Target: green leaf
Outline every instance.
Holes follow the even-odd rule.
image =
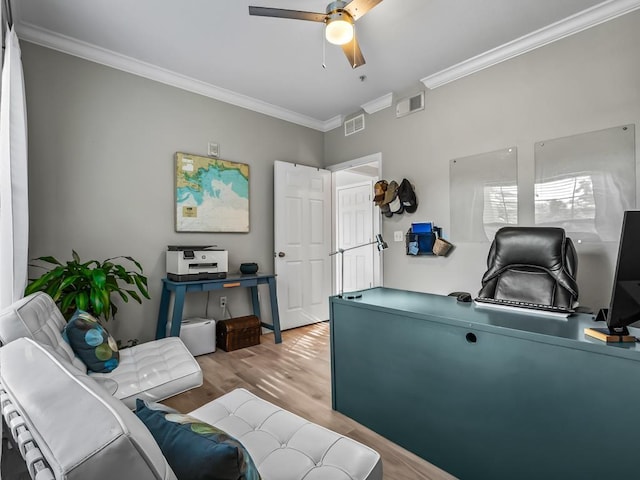
[[[105,306],[103,302],[101,292],[97,291],[97,290],[92,288],[90,292],[90,301],[94,315],[100,315],[104,312]]]
[[[65,312],[71,309],[75,310],[75,299],[77,296],[77,292],[73,292],[69,294],[61,301],[60,306],[60,311]]]
[[[79,275],[71,275],[71,276],[64,278],[61,283],[59,288],[62,290],[66,289],[68,287],[78,281],[79,277]]]
[[[120,277],[128,275],[126,270],[123,266],[119,265],[115,265],[115,274]]]
[[[91,271],[91,275],[93,282],[96,286],[100,288],[104,288],[106,281],[107,276],[103,270],[99,269],[95,269]]]
[[[141,264],[131,257],[130,256],[126,256],[122,258],[125,258],[130,261],[134,263],[140,271],[141,273],[143,272],[143,268],[142,268]]]
[[[76,303],[78,309],[82,310],[87,311],[88,303],[88,299],[89,301],[88,295],[86,291],[82,291],[78,293]]]
[[[104,316],[108,319],[109,318],[109,314],[112,307],[111,299],[110,294],[108,291],[104,290],[101,291],[102,298],[102,302],[104,306],[106,315]]]
[[[80,260],[79,256],[75,250],[72,250],[72,255],[73,259],[76,263],[80,263]]]
[[[60,266],[55,268],[48,273],[50,273],[52,278],[59,278],[66,275],[68,271],[64,266]]]
[[[146,286],[146,279],[145,277],[139,278],[141,277],[137,275],[133,277],[136,285],[142,294],[145,298],[150,299]]]
[[[57,280],[56,281],[49,283],[45,290],[44,291],[51,296],[53,300],[57,303],[59,299],[62,294],[62,290],[58,287],[60,286],[60,282],[61,281]]]
[[[140,304],[142,303],[142,301],[140,297],[135,291],[131,290],[126,290],[129,295]]]
[[[53,264],[62,265],[57,259],[52,256],[42,256],[44,257],[39,257],[34,260],[39,260],[45,262]]]
[[[25,293],[27,295],[37,291],[43,290],[43,289],[50,280],[52,276],[50,271],[27,286]]]

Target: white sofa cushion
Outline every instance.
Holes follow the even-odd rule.
[[[158,401],[201,385],[203,381],[203,375],[198,363],[178,337],[170,337],[138,345],[134,347],[120,350],[119,366],[110,373],[88,373],[93,379],[112,379],[119,385],[113,396],[123,401],[131,409],[135,409],[135,399],[139,398],[149,401]]]
[[[158,480],[177,480],[152,436],[139,419],[122,403],[97,386],[95,382],[84,373],[69,367],[65,360],[54,351],[28,338],[21,338],[0,349],[0,380],[8,398],[21,416],[57,480],[108,480],[122,478]]]
[[[251,456],[264,480],[376,480],[382,480],[382,464],[379,454],[370,448],[344,436],[312,423],[292,413],[282,409],[258,397],[244,389],[237,389],[195,410],[189,414],[230,434],[243,444]]]

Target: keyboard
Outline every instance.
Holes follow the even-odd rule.
[[[527,310],[532,313],[549,314],[554,314],[562,316],[566,316],[575,313],[575,309],[567,307],[546,305],[512,300],[497,299],[482,297],[478,297],[474,299],[478,306],[498,307],[496,308],[505,307],[516,310],[520,309],[523,311]]]

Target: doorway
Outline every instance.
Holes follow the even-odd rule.
[[[337,294],[344,291],[355,291],[382,285],[382,259],[374,245],[366,245],[375,240],[375,235],[381,231],[381,221],[380,212],[373,202],[373,190],[375,183],[381,176],[381,154],[379,153],[328,167],[332,174],[333,203],[332,214],[334,235],[332,239],[334,250],[354,248],[334,256],[333,294]]]

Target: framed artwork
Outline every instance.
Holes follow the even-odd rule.
[[[215,158],[177,152],[175,166],[176,232],[249,232],[249,165]]]

